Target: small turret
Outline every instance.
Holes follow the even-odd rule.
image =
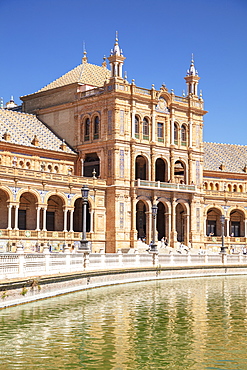
[[[196,69],[195,69],[193,57],[193,53],[192,56],[190,67],[187,71],[187,75],[183,78],[186,80],[187,88],[187,95],[191,94],[195,96],[199,95],[198,94],[197,91],[198,87],[198,83],[200,78]]]
[[[116,31],[116,36],[114,48],[112,49],[109,57],[108,58],[110,64],[111,70],[111,75],[112,79],[114,77],[122,78],[122,71],[123,63],[126,58],[123,56],[123,52],[122,49],[120,49],[118,42],[118,35]]]

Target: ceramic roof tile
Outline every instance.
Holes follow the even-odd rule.
[[[7,109],[0,109],[0,142],[6,142],[3,137],[6,132],[10,135],[10,140],[7,141],[10,143],[17,144],[26,146],[31,147],[35,147],[48,150],[71,153],[76,153],[58,137],[45,125],[34,115],[25,113],[12,111]],[[33,145],[32,142],[34,138],[34,135],[37,135],[38,145]],[[65,144],[65,150],[60,149],[62,144]]]
[[[55,80],[41,89],[37,91],[37,93],[49,90],[55,88],[65,86],[74,83],[91,85],[97,87],[103,86],[105,82],[110,78],[110,72],[107,68],[103,66],[99,66],[88,63],[82,63],[76,67],[59,78]]]
[[[244,168],[247,164],[247,146],[230,144],[212,143],[204,142],[204,169],[206,170],[223,172],[244,173]],[[220,168],[223,163],[224,167],[222,170]]]

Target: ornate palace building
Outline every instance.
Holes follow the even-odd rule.
[[[225,216],[225,237],[226,246],[234,245],[239,248],[247,242],[247,198],[246,193],[247,147],[235,145],[208,143],[203,142],[203,117],[206,113],[202,96],[198,92],[199,78],[193,59],[185,77],[188,92],[182,96],[177,96],[162,85],[159,90],[136,87],[134,79],[130,84],[122,71],[125,58],[116,38],[114,47],[108,58],[110,69],[108,69],[106,60],[99,66],[88,63],[85,51],[80,65],[36,92],[22,97],[23,106],[17,108],[12,100],[0,109],[0,246],[2,250],[10,250],[20,239],[28,250],[39,244],[49,242],[56,250],[65,242],[71,246],[80,242],[82,227],[82,207],[81,186],[87,184],[90,188],[87,215],[87,237],[92,243],[92,252],[115,252],[119,249],[137,248],[138,239],[145,239],[148,244],[152,238],[152,205],[157,204],[157,239],[167,238],[170,246],[175,248],[180,241],[195,248],[219,247],[221,242],[221,215]]]

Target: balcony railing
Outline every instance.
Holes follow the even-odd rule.
[[[153,189],[153,188],[161,190],[173,191],[190,192],[195,192],[196,190],[196,186],[194,185],[189,185],[172,183],[168,183],[157,181],[150,181],[137,179],[135,183],[135,187],[136,186],[139,188],[146,188]]]

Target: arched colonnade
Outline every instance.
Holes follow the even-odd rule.
[[[208,236],[222,236],[222,229],[221,216],[224,215],[225,217],[224,229],[224,233],[226,237],[247,237],[247,213],[245,209],[232,207],[228,209],[226,213],[219,207],[211,207],[211,206],[207,208],[205,215],[205,234]]]
[[[169,244],[173,239],[174,243],[175,241],[182,242],[188,245],[189,241],[190,213],[190,209],[188,203],[177,202],[175,201],[171,203],[164,200],[159,200],[157,203],[156,230],[157,234],[157,238],[159,241],[163,238],[168,240]],[[135,216],[137,234],[137,238],[144,240],[144,238],[148,244],[152,239],[152,206],[151,202],[144,197],[141,199],[137,200],[136,205],[136,218]]]
[[[68,201],[65,194],[48,192],[40,193],[31,190],[23,189],[14,194],[7,188],[4,189],[0,188],[0,211],[1,215],[0,220],[0,229],[16,230],[57,231],[82,232],[82,197],[75,195]],[[93,230],[93,215],[94,211],[92,205],[92,199],[89,197],[87,209],[87,215],[86,219],[87,223],[87,233]]]

